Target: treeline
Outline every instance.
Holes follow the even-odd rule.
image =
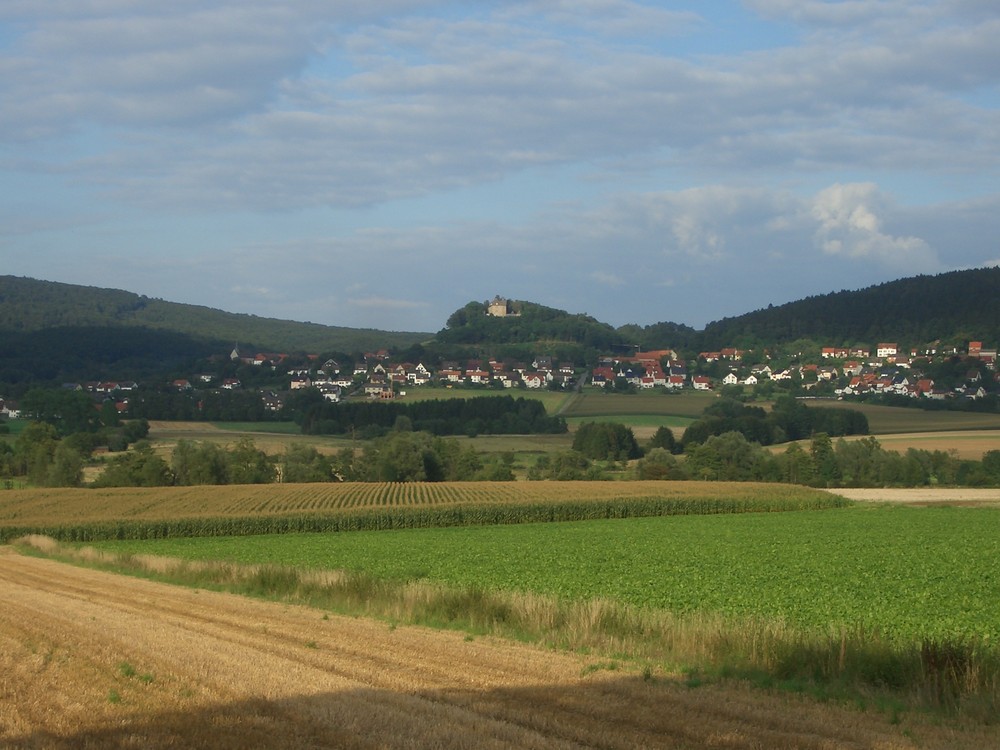
[[[130,444],[143,440],[148,433],[148,424],[142,419],[122,424],[103,426],[95,430],[61,434],[54,425],[43,422],[34,422],[26,426],[14,442],[0,441],[0,479],[5,487],[13,487],[15,478],[22,478],[37,487],[77,487],[83,483],[83,471],[95,450],[104,446],[110,451],[126,451]]]
[[[129,412],[132,416],[149,420],[191,421],[254,422],[272,421],[286,418],[266,408],[260,393],[250,389],[217,389],[192,392],[179,392],[165,388],[153,389],[143,388],[129,400]]]
[[[779,396],[770,411],[732,399],[722,399],[706,408],[702,417],[686,428],[681,443],[685,452],[693,445],[704,443],[709,437],[731,432],[739,432],[748,440],[764,446],[802,439],[817,433],[824,433],[833,437],[852,435],[867,435],[869,431],[867,416],[856,410],[833,407],[808,407],[802,402],[791,396]]]
[[[705,442],[690,446],[682,457],[659,445],[646,445],[641,459],[626,465],[611,459],[593,459],[576,450],[540,456],[527,472],[528,480],[555,480],[559,481],[625,479],[656,480],[745,481],[785,483],[827,488],[850,487],[1000,486],[1000,451],[988,451],[981,461],[960,459],[946,452],[911,449],[904,453],[884,450],[876,438],[869,436],[856,440],[834,439],[823,433],[813,435],[806,448],[800,443],[791,443],[784,452],[775,453],[735,431],[711,436]]]
[[[363,437],[378,436],[400,426],[404,429],[440,435],[517,434],[555,434],[567,432],[567,426],[564,418],[548,415],[542,402],[536,399],[507,396],[484,396],[467,399],[429,400],[409,403],[381,402],[315,403],[296,416],[304,434],[359,434]]]
[[[482,456],[470,446],[462,446],[457,441],[423,433],[398,430],[384,437],[367,442],[361,452],[346,448],[332,456],[321,453],[313,446],[293,443],[280,455],[270,456],[245,437],[229,447],[210,442],[179,441],[168,462],[147,443],[138,443],[132,451],[112,459],[92,486],[99,487],[133,487],[322,482],[356,481],[373,482],[510,481],[514,479],[512,455]]]
[[[1000,486],[1000,451],[988,451],[980,461],[960,459],[948,452],[910,449],[903,453],[884,450],[877,439],[871,436],[849,441],[842,438],[834,441],[826,434],[814,434],[807,448],[792,442],[784,452],[775,453],[747,440],[740,432],[730,432],[715,436],[687,451],[683,463],[667,451],[659,448],[648,451],[637,467],[638,477],[645,479],[688,479],[712,481],[754,481],[783,482],[828,488],[855,487]]]
[[[64,326],[39,330],[15,332],[0,330],[0,386],[5,394],[18,393],[35,386],[59,387],[62,383],[112,379],[117,381],[155,379],[163,378],[167,372],[189,372],[196,362],[222,350],[226,344],[198,339],[183,333],[130,326],[105,327],[91,326]]]

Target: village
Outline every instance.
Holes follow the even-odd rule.
[[[561,390],[593,388],[626,393],[641,390],[675,392],[687,389],[767,398],[777,391],[842,399],[882,396],[962,402],[982,399],[1000,388],[996,366],[997,350],[971,340],[965,350],[935,346],[905,349],[888,341],[871,348],[822,347],[816,357],[797,352],[777,354],[734,348],[704,351],[687,361],[671,349],[602,356],[591,369],[539,355],[528,361],[496,359],[445,360],[434,364],[395,361],[389,350],[368,351],[356,362],[343,366],[334,359],[308,355],[293,364],[288,354],[260,352],[244,353],[235,346],[226,358],[232,369],[246,373],[244,379],[205,372],[169,382],[165,387],[175,393],[252,390],[258,393],[267,413],[278,415],[290,395],[314,388],[325,400],[335,403],[348,398],[383,400],[404,398],[411,389],[437,388],[479,390]],[[98,406],[111,401],[120,415],[128,416],[130,402],[142,389],[134,380],[64,383],[62,388],[89,393]],[[0,398],[0,418],[17,419],[22,415],[15,400]],[[942,382],[931,374],[942,371],[942,363],[950,362],[949,375]]]

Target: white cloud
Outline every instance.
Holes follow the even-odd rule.
[[[885,200],[879,193],[876,185],[869,183],[852,184],[835,184],[821,191],[812,202],[811,215],[819,223],[815,235],[817,243],[826,254],[858,258],[871,258],[889,266],[910,270],[915,273],[942,269],[933,249],[921,238],[909,236],[893,236],[882,231],[882,223],[879,215]]]

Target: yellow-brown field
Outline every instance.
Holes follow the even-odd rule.
[[[873,435],[884,449],[904,453],[911,448],[919,450],[953,452],[959,459],[980,460],[985,452],[993,450],[1000,450],[1000,430],[964,430],[933,432],[919,432],[880,434]],[[788,443],[769,446],[772,452],[784,452],[788,447]],[[850,436],[843,438],[848,441],[859,440],[867,436]],[[804,448],[809,449],[809,440],[798,441]]]
[[[279,484],[140,488],[62,488],[11,490],[0,493],[0,526],[62,525],[118,520],[162,520],[166,519],[340,512],[403,506],[438,506],[460,504],[510,504],[601,501],[635,498],[702,498],[709,496],[746,499],[800,496],[811,491],[791,485],[759,485],[751,483],[721,483],[644,481],[622,482],[545,482],[362,483]]]
[[[616,667],[605,660],[492,639],[327,614],[319,610],[167,585],[15,554],[0,547],[0,746],[7,748],[278,748],[301,747],[374,748],[723,748],[935,750],[997,747],[997,730],[989,726],[962,729],[913,713],[900,717],[886,711],[862,711],[728,685],[689,687],[673,675]]]

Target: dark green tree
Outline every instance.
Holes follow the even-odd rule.
[[[649,442],[649,449],[657,448],[661,448],[670,453],[675,453],[679,452],[679,446],[673,431],[670,427],[660,425]]]
[[[199,443],[182,439],[175,446],[171,459],[171,467],[175,477],[175,483],[182,486],[201,485],[220,485],[229,483],[227,453],[217,444],[210,442]]]
[[[687,473],[673,454],[663,447],[654,447],[647,451],[645,455],[638,463],[638,478],[642,480],[674,480],[687,478]]]
[[[227,476],[230,484],[267,484],[275,481],[276,475],[275,465],[265,452],[257,448],[252,439],[244,437],[226,451]]]
[[[31,483],[41,486],[45,484],[48,471],[53,459],[58,443],[58,434],[55,427],[49,423],[39,422],[32,422],[23,429],[15,442],[14,455],[14,464],[15,474],[26,476]]]
[[[573,449],[589,459],[622,461],[641,457],[641,451],[631,429],[621,423],[584,423],[578,427],[573,440]]]
[[[168,486],[174,484],[174,478],[169,466],[153,449],[149,443],[143,441],[136,444],[130,451],[111,460],[94,483],[95,487],[141,487]]]
[[[833,487],[838,486],[840,479],[840,472],[831,438],[827,433],[816,433],[811,440],[810,453],[812,459],[814,476],[813,484],[822,487]]]
[[[27,392],[21,401],[21,410],[35,420],[49,424],[55,427],[59,435],[63,436],[78,432],[95,432],[100,426],[100,414],[89,396],[81,391],[62,389],[33,389]]]
[[[333,469],[333,460],[329,457],[322,454],[313,446],[297,443],[293,443],[286,448],[278,463],[282,483],[329,482],[335,480]]]
[[[54,452],[52,459],[45,476],[45,485],[51,487],[78,487],[82,482],[85,456],[77,446],[67,439],[60,441]]]

